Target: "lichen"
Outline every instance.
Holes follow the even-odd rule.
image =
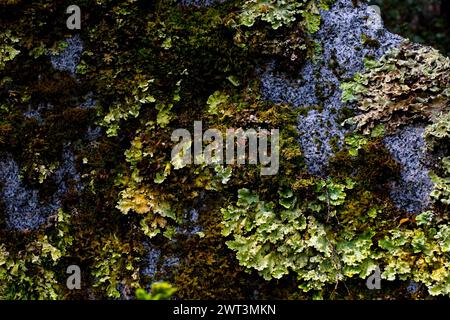
[[[51,55],[50,59],[53,67],[57,70],[63,71],[67,70],[74,75],[76,71],[77,66],[79,63],[83,49],[83,44],[78,34],[73,37],[68,39],[67,40],[65,47],[63,51],[56,54]]]
[[[392,135],[384,117],[374,121],[370,136],[340,125],[358,111],[358,105],[342,103],[340,84],[364,76],[364,57],[370,73],[379,58],[402,41],[384,29],[378,15],[363,2],[318,0],[290,1],[111,1],[92,2],[81,31],[68,31],[61,22],[59,3],[40,0],[31,2],[1,1],[1,36],[8,50],[17,50],[14,58],[5,61],[0,79],[0,237],[0,298],[131,299],[137,297],[153,299],[159,288],[178,299],[237,299],[385,298],[400,297],[423,298],[431,295],[448,295],[448,217],[447,213],[448,137],[446,118],[428,117],[423,141],[421,126],[407,128]],[[194,121],[223,132],[230,128],[280,130],[278,175],[260,176],[261,165],[183,163],[179,157],[171,158],[173,130],[180,128],[191,129]],[[367,292],[363,281],[378,265],[389,288],[382,292]],[[78,264],[83,271],[82,290],[68,290],[64,280],[67,265]],[[431,154],[430,170],[440,179],[429,203],[423,195],[428,188],[425,150]],[[412,281],[422,284],[416,292],[406,293]],[[400,153],[399,144],[418,138]],[[445,77],[435,77],[437,85],[445,83]],[[173,285],[156,285],[161,280]],[[414,190],[402,191],[412,184]]]
[[[432,48],[413,44],[406,42],[400,48],[390,52],[377,61],[366,61],[367,70],[361,74],[356,74],[353,81],[342,83],[343,92],[342,96],[343,102],[352,102],[357,101],[358,109],[362,113],[352,119],[357,125],[358,129],[367,133],[375,124],[384,123],[388,131],[393,132],[399,126],[419,120],[427,122],[444,110],[449,106],[449,87],[450,59],[441,55],[438,51]]]

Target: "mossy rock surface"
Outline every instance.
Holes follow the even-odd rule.
[[[180,299],[274,298],[279,299],[417,299],[450,295],[450,231],[448,215],[450,170],[449,139],[450,61],[432,48],[411,43],[385,29],[379,15],[363,1],[329,0],[127,1],[78,1],[82,11],[82,29],[69,32],[65,25],[67,1],[28,1],[0,1],[0,299],[134,299],[136,289],[163,290]],[[192,132],[195,121],[202,121],[204,129],[254,128],[280,131],[279,173],[261,176],[261,165],[186,165],[171,157],[173,131],[182,127]],[[67,266],[78,265],[82,272],[82,290],[66,288]],[[366,279],[380,267],[383,290],[367,290]],[[151,286],[155,281],[168,281],[177,291],[163,285]],[[141,290],[138,297],[153,298]]]

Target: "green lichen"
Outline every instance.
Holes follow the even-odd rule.
[[[365,278],[379,265],[386,279],[414,280],[425,284],[433,295],[448,295],[448,221],[442,207],[417,217],[409,216],[394,206],[385,186],[398,172],[398,166],[381,143],[384,128],[375,124],[386,119],[373,120],[372,135],[348,134],[342,147],[330,161],[328,179],[309,175],[298,143],[297,112],[287,105],[262,101],[256,67],[273,58],[290,68],[320,55],[320,46],[310,38],[320,27],[320,9],[326,9],[330,1],[228,1],[205,8],[174,5],[173,1],[144,2],[140,1],[89,2],[90,14],[83,22],[82,36],[85,48],[77,72],[77,79],[51,68],[46,53],[55,54],[65,48],[61,40],[70,35],[60,21],[58,3],[40,0],[29,3],[11,1],[0,14],[7,25],[19,26],[5,41],[8,50],[16,49],[14,59],[6,61],[0,81],[0,151],[13,154],[21,168],[24,182],[39,190],[43,201],[49,200],[54,192],[50,177],[60,163],[63,146],[70,145],[76,157],[76,167],[85,188],[78,192],[71,181],[58,216],[36,230],[23,233],[2,229],[0,248],[0,298],[69,299],[132,297],[138,288],[154,283],[149,294],[138,290],[138,298],[174,297],[192,299],[219,298],[252,298],[257,290],[260,298],[309,299],[318,295],[327,298],[366,298],[375,295],[362,288]],[[193,121],[202,120],[205,129],[249,128],[280,129],[280,168],[277,176],[260,176],[260,166],[183,164],[180,157],[171,158],[171,133],[178,128],[192,129]],[[448,97],[448,91],[436,91],[445,83],[446,60],[429,49],[421,51],[412,46],[393,54],[396,62],[387,59],[383,66],[366,61],[375,78],[360,75],[344,89],[348,101],[364,98],[379,79],[377,72],[392,72],[390,65],[403,68],[402,74],[410,80],[409,65],[419,69],[420,96]],[[179,258],[179,265],[160,269],[151,277],[142,274],[146,253],[145,242],[159,249],[163,260],[171,255]],[[66,266],[76,263],[83,269],[82,290],[70,291],[65,286]],[[200,231],[188,234],[179,231],[193,226],[186,219],[186,210],[198,207]],[[50,103],[55,108],[42,111],[42,124],[22,114],[42,103]],[[85,133],[99,123],[107,133],[92,141],[84,137]],[[90,91],[97,102],[93,109],[78,108]],[[447,137],[430,136],[440,148]],[[409,50],[423,58],[418,65],[408,54]],[[154,281],[169,280],[177,290],[164,284],[157,286]],[[394,282],[394,290],[404,290],[404,282]],[[388,289],[375,297],[393,297]],[[0,204],[0,223],[4,225],[4,211]],[[428,297],[422,289],[414,298]],[[401,100],[404,91],[393,96]]]
[[[150,293],[148,293],[143,289],[140,288],[136,290],[136,298],[140,300],[164,300],[168,299],[176,292],[176,288],[175,288],[170,284],[166,282],[159,282],[155,283],[152,283]]]
[[[299,286],[303,291],[320,290],[328,284],[337,284],[355,276],[365,279],[374,271],[377,266],[382,266],[382,278],[391,281],[398,279],[403,280],[413,280],[427,285],[430,295],[446,295],[450,293],[447,253],[449,249],[450,230],[447,224],[432,225],[428,213],[420,215],[418,225],[409,229],[392,229],[380,240],[376,241],[385,231],[368,226],[363,232],[353,232],[341,224],[338,228],[334,228],[309,213],[293,200],[298,198],[291,193],[281,197],[291,199],[291,206],[261,201],[257,194],[247,189],[240,189],[237,204],[223,209],[224,221],[223,236],[234,236],[226,244],[236,252],[240,264],[248,268],[256,269],[265,279],[279,278],[293,272],[299,281]],[[335,199],[345,199],[345,195],[340,188],[334,197],[330,192],[328,204],[331,208],[342,205],[344,201],[331,201]],[[367,214],[374,220],[379,213],[373,210]],[[319,195],[319,201],[324,197]]]
[[[10,30],[8,30],[0,34],[0,42],[2,43],[0,46],[0,70],[4,69],[6,65],[6,63],[13,60],[20,52],[20,50],[16,49],[15,46],[20,40],[18,37],[14,36]]]
[[[260,19],[270,24],[273,29],[275,30],[284,25],[288,25],[292,22],[296,20],[295,16],[300,13],[299,9],[302,5],[299,1],[281,0],[268,1],[266,0],[250,0],[245,2],[242,8],[242,13],[238,16],[240,25],[248,27],[252,27],[256,21]]]

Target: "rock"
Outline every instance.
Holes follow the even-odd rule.
[[[338,0],[330,10],[321,12],[322,20],[321,30],[313,37],[323,47],[323,54],[319,62],[308,61],[300,72],[298,78],[293,80],[274,69],[274,64],[268,65],[262,75],[262,91],[266,99],[275,102],[285,102],[301,108],[312,106],[321,106],[324,111],[310,110],[306,116],[300,116],[298,129],[301,136],[300,141],[310,173],[321,175],[325,173],[329,157],[334,153],[329,143],[332,137],[337,137],[341,143],[346,130],[337,121],[336,111],[342,110],[342,106],[340,86],[342,79],[351,77],[357,72],[363,70],[364,65],[363,60],[368,55],[378,58],[391,49],[400,45],[403,40],[400,36],[395,35],[384,29],[381,19],[374,9],[369,7],[364,3],[355,8],[351,0]],[[363,47],[361,42],[363,34],[379,42],[379,48]],[[329,63],[333,62],[337,65],[333,66]]]
[[[158,265],[160,261],[161,257],[161,252],[159,249],[153,248],[151,244],[146,244],[147,254],[145,262],[145,266],[142,271],[142,274],[152,277],[154,277],[156,274],[158,270]]]

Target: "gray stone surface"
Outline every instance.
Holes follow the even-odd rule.
[[[392,183],[391,188],[391,196],[398,207],[409,212],[419,212],[425,209],[430,203],[430,193],[433,188],[433,184],[429,177],[426,160],[427,150],[424,138],[424,128],[419,126],[411,126],[403,129],[396,134],[385,138],[384,141],[386,146],[393,157],[397,161],[401,164],[401,179]]]
[[[322,29],[313,37],[323,48],[323,55],[317,62],[308,61],[301,69],[297,78],[293,80],[276,70],[275,64],[271,63],[261,69],[262,92],[265,99],[275,102],[286,102],[300,108],[319,106],[321,111],[311,109],[307,115],[299,117],[298,128],[300,135],[300,143],[310,172],[314,174],[325,175],[329,157],[334,153],[329,143],[334,136],[341,142],[346,131],[338,122],[336,112],[342,109],[340,85],[341,81],[363,70],[363,58],[368,55],[378,58],[389,50],[398,46],[404,39],[387,31],[376,11],[364,4],[354,8],[351,0],[337,0],[331,11],[322,11]],[[45,223],[49,215],[57,211],[61,204],[62,198],[68,189],[67,179],[79,181],[79,177],[75,169],[73,155],[68,149],[64,152],[63,165],[53,174],[52,181],[58,185],[58,190],[53,197],[51,203],[44,204],[40,201],[38,190],[28,189],[21,180],[18,165],[10,155],[0,156],[0,197],[6,212],[8,228],[19,230],[34,229]],[[394,201],[400,208],[412,212],[423,210],[429,203],[429,196],[432,186],[424,161],[425,155],[422,127],[410,127],[404,129],[396,135],[385,138],[385,143],[392,155],[402,166],[401,179],[391,184],[391,195]],[[76,35],[67,40],[68,45],[62,53],[50,57],[52,65],[56,70],[67,71],[74,75],[83,50],[83,44],[80,36]],[[177,230],[192,236],[202,229],[197,224],[198,214],[195,210],[189,212],[186,226]],[[161,253],[150,249],[148,266],[143,272],[149,275],[154,275],[156,265]],[[181,0],[179,4],[186,5],[207,6],[224,0]],[[363,34],[379,41],[380,48],[365,47],[360,43]],[[93,142],[101,133],[99,128],[89,128],[87,135]],[[89,95],[80,107],[89,108],[95,105],[95,100]],[[34,117],[41,121],[39,109],[26,112],[25,117]],[[335,67],[329,65],[333,60]]]
[[[88,127],[87,130],[86,134],[86,138],[89,142],[93,142],[100,138],[102,134],[102,128],[98,126],[94,127]]]
[[[43,124],[44,120],[41,115],[42,111],[49,110],[53,109],[53,105],[50,103],[40,103],[35,107],[29,106],[29,110],[25,111],[23,115],[27,118],[32,118],[36,120],[39,124]]]
[[[176,231],[180,234],[184,234],[188,236],[193,236],[202,231],[203,229],[199,224],[198,226],[199,211],[196,209],[191,209],[184,214],[183,224],[182,225],[177,227]]]
[[[85,96],[83,97],[83,101],[84,101],[80,106],[80,108],[85,109],[89,109],[94,108],[97,103],[97,102],[94,98],[94,94],[91,92],[90,92]]]
[[[322,11],[322,25],[320,30],[315,36],[315,40],[323,47],[323,54],[320,60],[315,63],[311,61],[306,63],[295,80],[288,80],[286,76],[274,70],[274,64],[268,65],[262,74],[262,89],[265,99],[275,102],[286,102],[298,107],[318,106],[323,107],[323,111],[312,110],[305,116],[300,116],[299,120],[298,129],[301,135],[301,145],[310,173],[322,175],[333,152],[329,144],[331,138],[337,137],[338,141],[342,141],[345,131],[337,121],[337,111],[342,109],[341,92],[339,88],[342,80],[353,75],[357,72],[363,70],[364,65],[363,60],[368,55],[378,58],[389,50],[398,46],[404,39],[389,32],[384,28],[380,17],[373,8],[369,8],[366,3],[358,7],[354,7],[351,0],[337,0],[335,5],[328,11]],[[379,41],[381,47],[377,48],[364,47],[361,42],[363,34]],[[333,60],[340,74],[336,74],[330,64]]]
[[[161,252],[160,250],[155,248],[150,244],[145,244],[147,250],[147,254],[146,258],[144,262],[145,266],[142,271],[142,274],[152,277],[154,277],[156,274],[158,270],[158,265],[160,261],[161,257]]]

